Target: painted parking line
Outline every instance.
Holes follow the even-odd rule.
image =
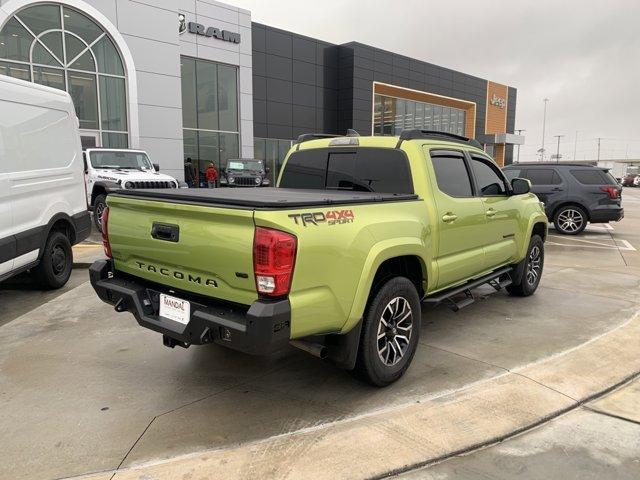
[[[547,241],[547,245],[551,245],[575,248],[587,248],[604,249],[626,251],[637,251],[637,249],[626,240],[618,239],[615,240],[611,243],[606,243],[583,239],[568,239],[555,235],[549,235],[549,237],[560,238],[566,242],[577,242],[575,243],[563,243],[552,241]]]

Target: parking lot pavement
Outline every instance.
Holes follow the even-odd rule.
[[[608,478],[636,480],[640,477],[640,379],[612,393],[555,419],[538,428],[504,442],[464,456],[453,457],[437,464],[400,475],[396,479],[442,480],[453,479],[460,480],[485,478],[510,480],[516,478],[523,480],[541,480],[558,478],[569,479],[603,479]]]
[[[591,226],[585,237],[593,236],[610,248],[594,248],[569,236],[549,242],[542,285],[535,296],[523,299],[481,290],[479,301],[456,314],[442,307],[424,309],[420,348],[406,376],[388,389],[376,389],[360,383],[328,364],[293,349],[268,358],[247,356],[215,346],[169,349],[162,346],[161,336],[138,326],[130,314],[118,314],[98,299],[87,282],[27,312],[0,328],[0,446],[3,452],[0,478],[55,478],[121,469],[124,476],[129,467],[214,449],[224,458],[224,450],[285,437],[292,432],[309,431],[348,424],[355,428],[361,419],[392,408],[400,418],[393,428],[402,428],[430,417],[423,412],[412,421],[404,408],[424,406],[434,414],[452,394],[447,417],[433,416],[441,420],[433,432],[423,429],[413,432],[414,443],[392,436],[396,448],[414,452],[403,460],[405,466],[423,460],[464,440],[491,434],[502,435],[538,419],[535,407],[545,406],[544,416],[568,407],[568,396],[556,393],[568,387],[561,381],[571,381],[571,363],[556,361],[556,357],[623,327],[640,307],[640,264],[638,260],[640,220],[640,206],[629,203],[624,220],[605,231]],[[277,450],[251,450],[258,456],[237,468],[246,475],[285,467],[265,464],[269,458],[285,455],[289,446]],[[566,369],[560,377],[549,371],[537,378],[526,368],[548,359]],[[301,443],[290,452],[297,459],[312,453],[317,444]],[[455,409],[469,399],[467,390],[489,397],[480,403],[471,401],[465,411]],[[392,434],[384,422],[361,439]],[[614,382],[634,363],[630,361],[604,381]],[[486,418],[473,428],[463,423],[483,411]],[[6,306],[32,293],[4,296]],[[364,442],[349,441],[343,447],[369,448]],[[579,378],[600,388],[600,384],[581,371]],[[637,250],[620,250],[618,240],[625,240]],[[500,394],[489,394],[483,385],[494,385]],[[505,391],[505,375],[516,380]],[[554,390],[540,386],[547,380],[557,386]],[[536,381],[529,380],[511,372],[524,372]],[[526,400],[527,407],[517,409],[518,402]],[[636,198],[625,190],[625,200]],[[417,451],[415,441],[425,450]]]

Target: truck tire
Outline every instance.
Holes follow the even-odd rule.
[[[532,235],[526,257],[522,261],[520,266],[523,273],[517,283],[513,283],[505,288],[511,295],[524,297],[532,295],[538,288],[542,274],[544,265],[544,243],[539,235]]]
[[[419,341],[421,317],[421,303],[416,289],[411,281],[403,277],[396,277],[388,280],[369,301],[365,312],[356,364],[352,373],[357,377],[375,386],[384,387],[398,380],[405,372],[411,363]]]
[[[93,218],[95,226],[98,232],[102,233],[102,227],[101,222],[102,214],[107,205],[106,202],[106,195],[102,194],[96,197],[94,201],[93,214]]]
[[[56,289],[60,288],[66,284],[70,276],[73,263],[73,254],[70,241],[64,233],[57,231],[52,231],[47,239],[39,264],[34,268],[33,272],[39,284],[43,287],[49,289]]]
[[[570,235],[576,235],[582,232],[586,228],[588,221],[586,213],[582,208],[575,205],[566,205],[568,206],[561,207],[555,214],[553,222],[556,230],[561,234]]]

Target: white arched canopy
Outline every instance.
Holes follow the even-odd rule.
[[[104,146],[119,147],[138,147],[139,135],[136,74],[131,54],[124,40],[113,24],[95,8],[80,0],[60,0],[56,2],[35,2],[27,0],[11,0],[0,7],[0,73],[46,85],[68,91],[74,100],[81,130],[98,133]]]

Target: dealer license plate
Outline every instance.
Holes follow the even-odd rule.
[[[188,301],[164,294],[160,294],[160,308],[159,313],[161,317],[175,321],[185,325],[189,323],[190,317],[190,304]]]

